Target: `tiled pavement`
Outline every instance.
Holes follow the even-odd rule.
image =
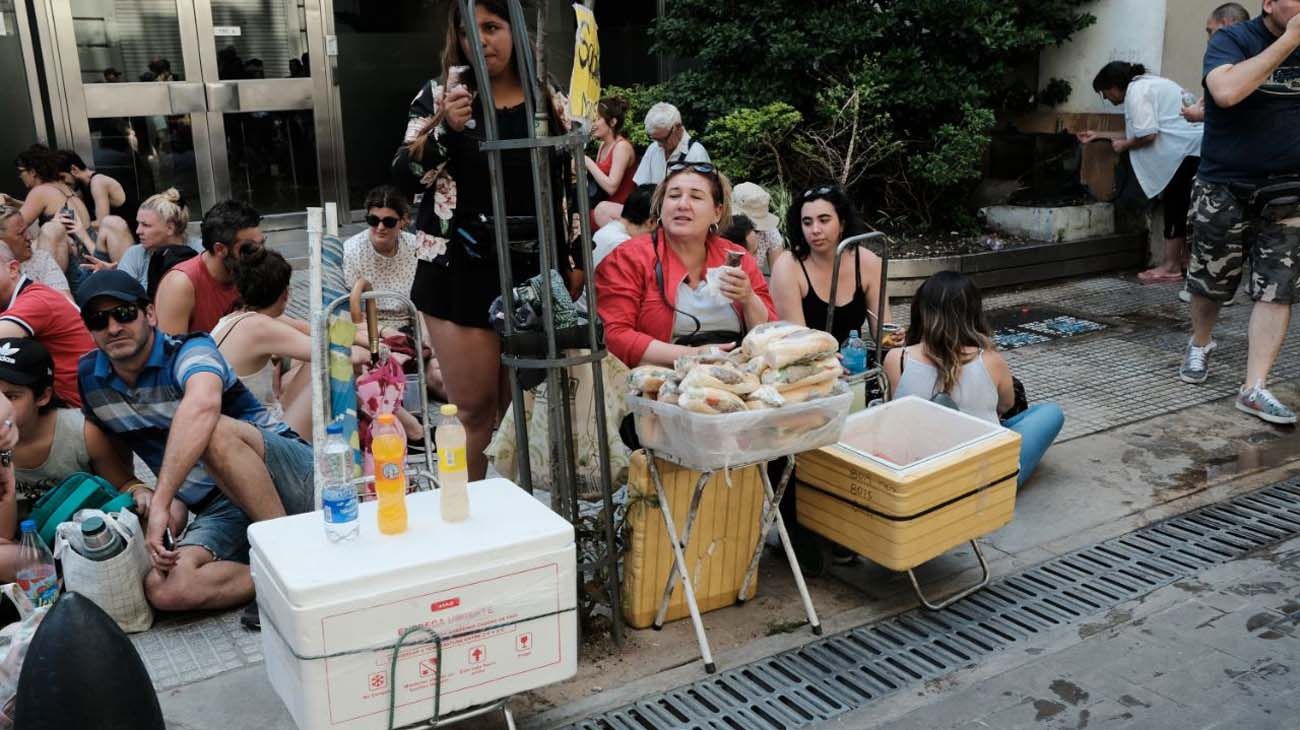
[[[1067,416],[1061,442],[1228,396],[1236,390],[1245,362],[1245,332],[1251,309],[1247,303],[1225,309],[1215,336],[1220,346],[1212,360],[1210,381],[1197,387],[1178,382],[1176,372],[1187,337],[1187,305],[1176,300],[1177,286],[1143,286],[1128,278],[1105,276],[992,295],[986,299],[986,310],[1033,305],[1048,305],[1109,325],[1104,331],[1011,350],[1005,353],[1014,373],[1024,382],[1030,401],[1051,400],[1061,405]],[[217,615],[165,616],[150,631],[132,637],[159,690],[181,686],[261,661],[260,639],[239,626],[237,612]],[[1300,327],[1294,324],[1275,371],[1278,380],[1300,377]],[[306,298],[307,272],[294,271],[291,311],[302,317]],[[894,309],[895,321],[906,322],[906,305]]]

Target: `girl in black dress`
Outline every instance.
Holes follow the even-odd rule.
[[[501,342],[489,323],[488,309],[500,291],[488,156],[478,149],[485,136],[484,113],[495,112],[500,138],[526,138],[531,123],[525,105],[526,84],[513,53],[514,42],[507,3],[500,0],[479,0],[474,21],[481,38],[495,109],[484,111],[470,64],[471,51],[464,33],[459,1],[451,4],[447,40],[442,59],[443,78],[427,82],[412,102],[405,139],[393,162],[393,175],[409,189],[423,194],[416,219],[419,261],[410,297],[422,314],[441,366],[447,397],[459,407],[459,417],[466,431],[469,478],[482,479],[486,471],[485,450],[499,414],[509,402],[501,372]],[[528,151],[510,151],[502,154],[507,215],[536,216],[532,170]],[[510,252],[515,286],[540,272],[536,225],[512,226]],[[538,103],[549,107],[552,128],[545,134],[562,134],[567,128],[562,97],[550,96]],[[556,256],[563,274],[568,271],[568,257]],[[559,196],[566,188],[558,178],[552,188]],[[552,167],[558,176],[566,166],[554,160]],[[565,218],[556,210],[553,218],[561,227]],[[557,232],[556,241],[565,241],[562,230]]]

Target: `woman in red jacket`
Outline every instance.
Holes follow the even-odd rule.
[[[749,328],[777,318],[764,277],[744,247],[719,237],[716,232],[729,221],[730,183],[709,163],[677,162],[668,166],[668,173],[654,195],[653,214],[658,222],[652,233],[626,241],[602,261],[596,272],[598,312],[605,324],[606,343],[611,353],[630,367],[646,364],[672,365],[676,358],[716,344],[731,350]],[[739,265],[728,265],[728,254],[739,255]],[[718,270],[710,282],[709,271]]]

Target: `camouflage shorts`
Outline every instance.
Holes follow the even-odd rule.
[[[1226,302],[1234,296],[1243,276],[1243,261],[1249,261],[1250,274],[1247,283],[1247,292],[1254,301],[1292,304],[1300,293],[1300,205],[1274,206],[1251,218],[1246,200],[1234,194],[1226,185],[1197,180],[1192,196],[1194,237],[1187,279],[1188,291],[1219,302]]]

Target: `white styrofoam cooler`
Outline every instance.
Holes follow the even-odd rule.
[[[319,512],[256,523],[249,528],[252,572],[261,613],[265,664],[271,683],[301,730],[386,728],[390,686],[396,686],[396,726],[431,717],[437,668],[433,643],[402,649],[395,676],[389,676],[391,650],[325,659],[298,659],[293,655],[314,656],[395,643],[402,631],[413,626],[427,626],[445,636],[541,616],[518,624],[444,641],[441,713],[448,713],[573,677],[577,667],[575,547],[572,526],[517,486],[503,478],[470,483],[471,517],[462,523],[444,523],[440,516],[437,490],[408,495],[409,530],[397,536],[378,533],[374,501],[360,505],[361,533],[355,541],[333,544],[326,539]]]

